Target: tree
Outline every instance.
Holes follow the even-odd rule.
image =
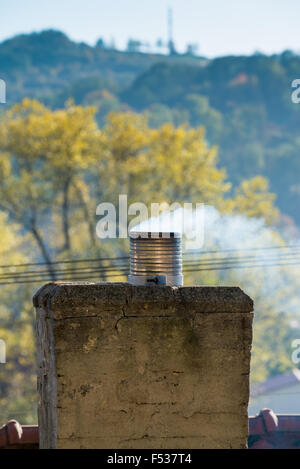
[[[118,194],[128,194],[128,203],[140,201],[149,204],[153,202],[200,202],[213,205],[224,213],[243,213],[251,217],[265,217],[270,224],[276,212],[273,204],[274,198],[268,191],[267,181],[259,177],[242,183],[233,196],[228,195],[231,187],[224,169],[218,168],[218,148],[206,143],[204,127],[190,128],[185,125],[164,124],[154,129],[149,126],[145,115],[128,112],[111,112],[101,130],[95,120],[95,108],[76,106],[69,101],[64,109],[50,110],[37,101],[27,99],[8,110],[0,125],[0,233],[3,249],[0,254],[4,264],[14,264],[44,260],[47,264],[49,277],[57,278],[57,268],[50,262],[63,259],[72,260],[85,257],[114,257],[128,252],[127,240],[100,241],[95,239],[96,207],[100,202],[118,202]],[[6,368],[0,369],[0,378],[3,382],[0,409],[7,418],[16,417],[18,412],[31,412],[20,418],[24,423],[33,421],[35,393],[34,368],[34,339],[31,297],[37,285],[21,284],[2,286],[0,293],[0,334],[9,344],[10,360]],[[284,328],[284,346],[277,361],[267,358],[264,365],[256,363],[257,377],[288,368],[283,355],[289,335],[286,320],[279,318],[277,309],[270,306],[268,310]],[[216,271],[189,275],[187,281],[218,284],[226,280],[241,283],[240,277],[223,276]],[[268,354],[260,337],[270,326],[269,318],[258,323],[257,350],[263,350]],[[247,277],[246,289],[257,281],[257,273],[254,278]],[[76,274],[70,272],[61,274],[65,278],[76,279]],[[3,271],[5,283],[14,275]],[[125,279],[116,266],[117,279]],[[207,111],[208,102],[201,100],[202,108]],[[105,271],[95,274],[105,280]],[[256,298],[262,292],[253,288]],[[97,268],[108,264],[98,261]],[[29,278],[25,272],[21,278]],[[41,285],[46,277],[41,277]]]
[[[140,47],[141,49],[142,44],[140,40],[133,39],[129,39],[127,43],[127,49],[126,47],[127,52],[133,53],[140,52]]]
[[[239,187],[235,191],[235,197],[233,201],[233,211],[247,215],[249,217],[256,217],[258,218],[263,217],[269,224],[275,222],[279,214],[278,209],[274,207],[275,195],[268,192],[268,181],[260,175],[249,180],[243,181]]]
[[[271,308],[269,310],[265,303],[263,309],[255,316],[253,344],[251,382],[260,382],[265,380],[270,377],[290,372],[295,366],[290,358],[293,350],[291,346],[293,339],[299,338],[299,328],[296,329],[291,327],[291,318],[284,312],[278,312]]]
[[[224,170],[217,169],[217,147],[209,147],[205,142],[203,129],[189,129],[185,126],[175,127],[171,124],[164,124],[158,129],[151,129],[147,124],[145,116],[129,113],[111,113],[103,130],[102,164],[99,164],[100,178],[106,178],[107,184],[106,193],[111,201],[117,193],[127,193],[130,200],[149,202],[158,199],[173,202],[177,200],[184,201],[211,203],[217,206],[222,205],[224,196],[230,188],[230,183],[226,181],[226,174]]]
[[[219,207],[226,193],[230,188],[230,183],[226,181],[226,171],[217,168],[217,148],[208,146],[205,140],[203,128],[190,129],[184,126],[176,128],[171,124],[164,124],[158,129],[154,129],[151,134],[151,140],[149,146],[149,164],[151,169],[149,173],[152,177],[149,183],[152,193],[156,194],[156,198],[163,198],[170,202],[177,200],[213,204]]]
[[[99,38],[96,43],[96,47],[102,48],[104,49],[106,48],[106,44],[103,38]]]
[[[196,55],[199,48],[198,44],[196,43],[189,43],[188,45],[187,43],[186,54],[189,55],[194,56]]]
[[[47,262],[50,275],[54,279],[55,275],[51,266],[52,257],[63,252],[70,251],[71,247],[70,230],[70,219],[73,203],[70,202],[70,194],[77,198],[77,202],[85,213],[91,237],[94,241],[94,231],[91,227],[91,223],[87,216],[88,211],[84,197],[84,181],[83,174],[87,167],[94,162],[99,138],[99,131],[94,119],[95,109],[75,106],[70,102],[64,110],[50,111],[37,101],[31,101],[26,99],[19,105],[15,105],[7,114],[0,127],[2,157],[0,165],[0,189],[1,197],[0,208],[9,214],[10,219],[22,225],[23,229],[31,234],[35,241],[45,262]],[[47,234],[51,225],[51,218],[56,217],[59,211],[61,215],[61,235],[57,237],[54,246]],[[61,239],[63,244],[58,245]]]
[[[22,227],[10,221],[7,214],[0,212],[0,236],[1,240],[0,251],[1,266],[13,266],[9,268],[0,267],[0,281],[1,285],[0,296],[0,338],[5,341],[6,355],[6,363],[0,365],[0,406],[1,424],[13,418],[17,419],[23,423],[36,423],[37,415],[35,349],[34,324],[34,317],[32,305],[32,284],[19,284],[14,282],[15,271],[21,271],[25,268],[14,268],[15,264],[22,264],[30,260],[28,253],[33,254],[34,248],[28,236],[23,237],[20,233]]]
[[[156,44],[156,46],[159,50],[160,52],[165,46],[165,45],[162,39],[160,38],[159,37],[156,41],[155,46]]]

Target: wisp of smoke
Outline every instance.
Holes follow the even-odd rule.
[[[134,227],[134,231],[157,231],[168,232],[173,231],[182,233],[184,240],[184,259],[187,265],[191,260],[196,269],[193,278],[197,281],[196,260],[201,265],[221,271],[218,282],[223,284],[232,283],[242,286],[256,301],[255,297],[264,298],[266,303],[277,311],[282,311],[293,313],[294,317],[300,319],[300,240],[299,248],[287,249],[286,243],[277,231],[267,226],[263,219],[251,218],[244,215],[232,214],[221,214],[214,206],[201,206],[201,210],[186,210],[180,208],[172,212],[168,211],[163,212],[157,217],[151,218]]]

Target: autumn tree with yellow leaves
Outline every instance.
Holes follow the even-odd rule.
[[[264,217],[267,221],[271,220],[276,212],[273,206],[273,196],[269,194],[266,181],[262,178],[246,181],[237,189],[235,198],[226,197],[232,187],[227,180],[225,171],[217,167],[217,149],[208,147],[205,141],[203,128],[192,129],[181,126],[177,128],[170,124],[165,124],[157,129],[149,128],[144,116],[130,113],[113,113],[109,115],[106,126],[102,129],[98,128],[95,119],[96,108],[84,108],[68,102],[65,109],[51,111],[37,101],[26,99],[8,111],[0,126],[1,155],[0,166],[0,209],[32,236],[44,261],[48,263],[49,274],[54,280],[55,276],[50,262],[62,255],[69,256],[76,255],[80,244],[86,246],[87,251],[97,252],[100,246],[95,237],[95,208],[98,203],[104,201],[116,202],[116,197],[121,193],[128,194],[129,201],[199,202],[215,205],[219,210],[244,211],[250,216]]]
[[[156,129],[149,128],[145,116],[132,113],[110,113],[103,128],[97,126],[95,118],[96,108],[76,106],[70,100],[63,109],[51,110],[37,101],[26,99],[7,111],[0,124],[0,236],[4,252],[0,250],[1,264],[12,264],[40,260],[46,263],[49,278],[56,279],[56,272],[51,262],[63,259],[78,259],[85,256],[108,254],[112,256],[124,252],[125,246],[121,240],[115,240],[113,245],[99,240],[95,237],[96,217],[96,206],[101,202],[118,202],[118,194],[128,194],[128,202],[200,202],[213,205],[222,212],[243,213],[251,217],[263,217],[267,223],[272,223],[277,214],[274,204],[274,197],[268,191],[267,181],[261,177],[245,181],[233,192],[224,169],[218,167],[217,148],[207,145],[203,128],[189,128],[184,125],[177,127],[167,123]],[[34,336],[31,297],[37,285],[6,285],[1,294],[0,334],[6,338],[16,353],[15,360],[2,378],[5,383],[5,395],[2,399],[8,409],[13,399],[18,399],[20,409],[27,408],[33,392],[34,371]],[[22,345],[16,343],[16,333],[21,341]],[[24,423],[33,421],[31,418],[20,420]],[[8,412],[7,417],[14,417],[13,412]],[[18,385],[24,392],[17,393]]]

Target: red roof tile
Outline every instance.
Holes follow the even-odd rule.
[[[38,426],[36,425],[29,426],[29,425],[22,426],[20,423],[15,420],[10,420],[8,423],[0,428],[0,448],[31,449],[38,449],[39,436],[38,435]]]

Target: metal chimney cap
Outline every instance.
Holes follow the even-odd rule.
[[[135,285],[160,285],[179,286],[183,284],[182,265],[182,237],[180,232],[154,232],[146,231],[142,232],[136,231],[130,231],[130,274],[128,278],[129,283]]]
[[[172,232],[162,231],[156,232],[152,231],[134,231],[134,230],[129,233],[130,238],[139,239],[137,238],[147,239],[166,238],[164,239],[173,238],[182,238],[182,234],[179,232]]]

